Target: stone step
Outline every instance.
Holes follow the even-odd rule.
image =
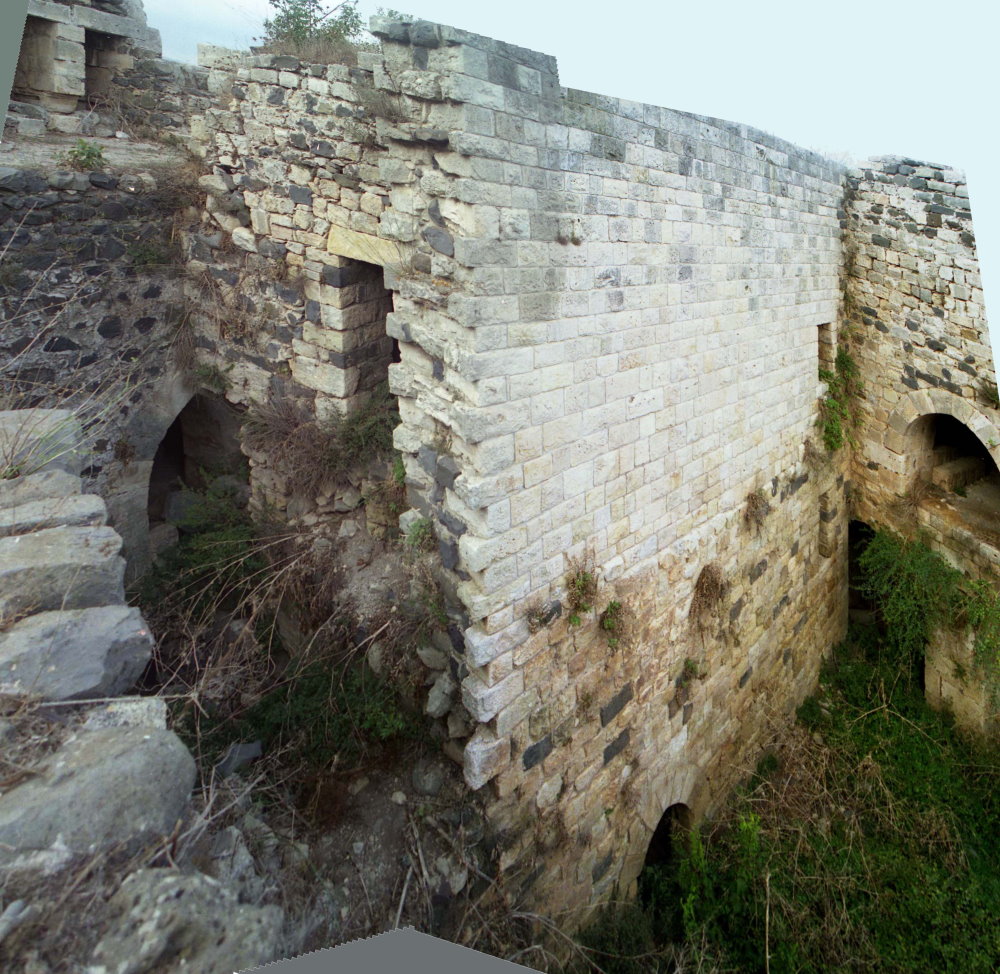
[[[103,499],[95,495],[78,495],[70,497],[42,499],[28,502],[16,507],[0,508],[0,537],[20,535],[48,528],[63,526],[97,526],[107,524],[107,510]]]
[[[38,768],[37,776],[0,794],[0,873],[61,844],[64,854],[91,855],[121,845],[127,853],[136,851],[140,844],[170,833],[186,807],[195,778],[195,762],[185,746],[173,732],[140,726],[78,732]]]
[[[39,697],[48,700],[80,699],[113,696],[130,688],[140,676],[151,655],[154,640],[139,610],[130,606],[116,605],[73,610],[44,612],[20,621],[0,633],[0,692]]]
[[[952,491],[958,488],[965,487],[985,477],[989,471],[985,460],[972,456],[966,456],[946,462],[934,467],[931,474],[931,482],[942,489]]]
[[[124,559],[119,556],[122,538],[109,526],[92,527],[60,527],[41,530],[31,534],[0,538],[0,618],[10,618],[46,611],[124,603]]]
[[[62,470],[47,470],[6,480],[0,480],[0,508],[9,508],[45,499],[70,497],[81,493],[81,478]]]
[[[79,419],[68,409],[31,409],[26,410],[0,411],[0,480],[34,473],[41,470],[60,469],[79,476],[83,465],[83,453],[80,447],[82,433]]]

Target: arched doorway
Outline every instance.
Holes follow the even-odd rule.
[[[684,841],[692,823],[690,809],[684,803],[678,803],[671,806],[664,812],[650,841],[645,858],[645,867],[654,866],[673,868],[676,864],[678,850],[677,843]]]
[[[241,411],[220,397],[201,392],[192,397],[167,429],[155,453],[149,480],[147,508],[152,556],[178,539],[176,524],[183,513],[185,498],[193,490],[201,490],[224,477],[235,490],[245,489],[248,478],[247,461],[240,448]]]
[[[682,897],[679,869],[688,847],[688,834],[693,823],[691,811],[686,804],[676,803],[666,808],[648,844],[643,868],[638,881],[638,894],[640,902],[653,915],[657,936],[666,940],[683,938]]]
[[[909,448],[914,460],[918,476],[945,490],[960,491],[987,478],[1000,478],[1000,471],[988,448],[968,426],[949,414],[933,413],[918,418],[911,426],[909,433]]]
[[[995,546],[1000,530],[1000,471],[993,453],[1000,443],[992,440],[987,444],[968,426],[952,415],[943,413],[928,413],[914,420],[908,429],[906,442],[910,473],[908,496],[917,508],[929,499],[945,502],[950,513],[945,517]]]

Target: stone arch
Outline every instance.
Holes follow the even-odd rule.
[[[170,503],[171,483],[181,482],[187,488],[204,488],[217,475],[236,473],[244,459],[240,444],[240,433],[243,421],[241,410],[231,404],[220,394],[202,390],[191,395],[164,433],[153,456],[149,479],[147,509],[151,529],[157,520],[162,521],[167,513],[164,506]]]
[[[994,461],[1000,467],[1000,429],[974,403],[943,390],[934,389],[915,391],[902,398],[889,418],[883,437],[881,455],[875,458],[897,478],[896,493],[905,493],[918,468],[918,457],[914,455],[913,440],[916,422],[925,416],[936,414],[950,416],[968,428],[981,442]]]
[[[654,775],[645,788],[637,810],[637,816],[629,830],[626,851],[619,876],[619,887],[624,890],[632,890],[645,863],[650,843],[666,811],[675,806],[686,806],[690,824],[696,823],[705,813],[709,798],[707,780],[701,768],[692,763],[681,762],[676,764],[670,764]]]
[[[169,371],[162,381],[151,384],[145,399],[131,412],[125,432],[134,449],[134,457],[109,479],[106,498],[110,522],[123,539],[123,554],[126,560],[126,582],[131,583],[143,575],[151,564],[147,511],[149,484],[156,451],[166,432],[196,392],[179,372]]]

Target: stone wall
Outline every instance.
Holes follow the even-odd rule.
[[[112,87],[115,74],[134,65],[136,57],[159,57],[161,48],[158,31],[148,28],[140,0],[105,0],[93,3],[87,0],[64,3],[47,0],[29,0],[21,47],[12,88],[10,120],[20,135],[39,135],[48,128],[79,134],[86,119],[92,129],[95,120],[75,114],[80,109],[91,109],[106,98]]]
[[[317,65],[280,55],[241,60],[211,52],[196,87],[233,100],[207,106],[199,94],[177,108],[204,107],[188,129],[203,166],[201,226],[184,233],[186,280],[149,298],[181,305],[194,375],[240,411],[290,405],[317,424],[359,410],[386,378],[401,412],[394,443],[404,458],[409,505],[402,526],[427,518],[435,537],[451,639],[438,641],[433,717],[447,718],[471,789],[485,789],[493,825],[504,832],[501,865],[510,884],[538,908],[579,920],[589,907],[636,880],[661,815],[680,804],[696,816],[712,810],[756,759],[773,721],[784,721],[815,684],[821,657],[845,632],[848,518],[882,523],[936,448],[922,416],[944,413],[969,427],[994,454],[994,407],[984,405],[980,382],[994,380],[963,185],[952,171],[887,160],[856,173],[746,126],[562,88],[552,57],[418,20],[374,19],[383,52],[359,55],[357,65]],[[856,457],[824,455],[818,431],[819,369],[833,367],[839,346],[852,348],[865,384]],[[144,498],[154,451],[194,387],[166,363],[159,317],[148,330],[161,380],[136,394],[150,423],[132,496]],[[253,497],[318,530],[338,508],[336,496],[295,496],[275,459],[247,446]],[[919,518],[964,568],[992,560],[991,551],[937,501],[919,506]]]
[[[846,209],[849,246],[848,255],[846,344],[857,361],[865,389],[859,402],[861,426],[853,466],[857,519],[911,536],[917,530],[951,563],[973,577],[993,577],[1000,564],[1000,537],[991,525],[1000,495],[989,480],[980,480],[1000,457],[1000,411],[967,187],[960,171],[892,156],[875,160],[849,175]],[[982,732],[995,724],[994,707],[976,671],[965,633],[939,632],[927,650],[927,695],[932,704],[951,706],[962,725]],[[942,416],[964,426],[977,441],[952,455],[935,440],[935,425]]]
[[[432,520],[462,633],[454,658],[464,707],[478,727],[465,747],[466,778],[477,789],[492,781],[494,820],[508,829],[504,866],[551,909],[584,907],[637,875],[658,817],[675,801],[703,810],[724,795],[773,714],[787,713],[813,685],[821,656],[844,627],[843,476],[832,463],[811,467],[821,327],[835,328],[839,303],[841,171],[830,162],[746,127],[560,88],[552,58],[436,25],[375,20],[383,55],[363,55],[357,68],[261,58],[239,71],[230,110],[213,109],[192,126],[206,140],[212,217],[238,248],[284,266],[303,291],[305,319],[278,353],[317,411],[356,407],[349,356],[367,319],[344,289],[368,265],[380,268],[394,306],[385,323],[400,352],[395,364],[381,351],[366,354],[358,375],[388,373],[403,419],[397,435],[415,511]],[[597,598],[574,626],[562,608],[575,564],[598,578]],[[689,612],[697,577],[707,565],[719,568],[722,599],[698,622]],[[622,602],[633,633],[612,648],[596,617],[612,600]],[[236,367],[249,399],[267,395],[266,365]]]
[[[83,472],[89,489],[106,498],[111,523],[124,538],[130,580],[143,573],[150,560],[146,514],[148,478],[155,452],[168,426],[195,389],[177,361],[187,312],[179,265],[183,255],[172,239],[175,217],[182,212],[169,169],[152,176],[148,171],[90,172],[0,169],[0,305],[4,319],[0,337],[0,378],[5,406],[20,407],[43,403],[70,401],[86,420],[88,461]]]

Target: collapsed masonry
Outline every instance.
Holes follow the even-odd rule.
[[[785,719],[816,683],[820,660],[846,630],[848,520],[907,528],[889,502],[906,494],[917,471],[969,478],[998,457],[1000,412],[981,393],[995,381],[964,179],[946,167],[885,158],[853,171],[749,127],[563,88],[551,57],[429,22],[374,18],[382,53],[359,55],[357,66],[307,64],[288,56],[205,59],[205,90],[231,91],[231,101],[187,120],[189,142],[204,162],[205,224],[188,238],[188,308],[200,366],[235,407],[292,399],[320,419],[355,409],[386,376],[403,420],[394,439],[404,459],[411,508],[402,521],[431,520],[449,601],[450,643],[435,708],[460,750],[469,787],[488,790],[491,819],[507,836],[500,866],[535,906],[575,915],[636,880],[661,817],[681,805],[697,816],[721,801],[776,719]],[[162,438],[195,389],[164,357],[123,424],[141,431],[125,489],[108,499],[140,564],[147,485],[156,449],[150,416]],[[839,346],[851,349],[864,382],[856,450],[826,457],[816,423]],[[916,515],[961,567],[979,575],[1000,556],[949,497],[935,495]],[[253,496],[310,525],[332,518],[336,498],[291,496],[282,472],[250,452]],[[77,320],[72,354],[98,354],[110,295]],[[149,348],[160,348],[170,315],[146,309]],[[934,662],[939,700],[972,699],[948,681]],[[992,720],[985,696],[966,715],[983,729]],[[932,416],[951,417],[983,447],[974,447]],[[114,480],[110,459],[91,472]]]

